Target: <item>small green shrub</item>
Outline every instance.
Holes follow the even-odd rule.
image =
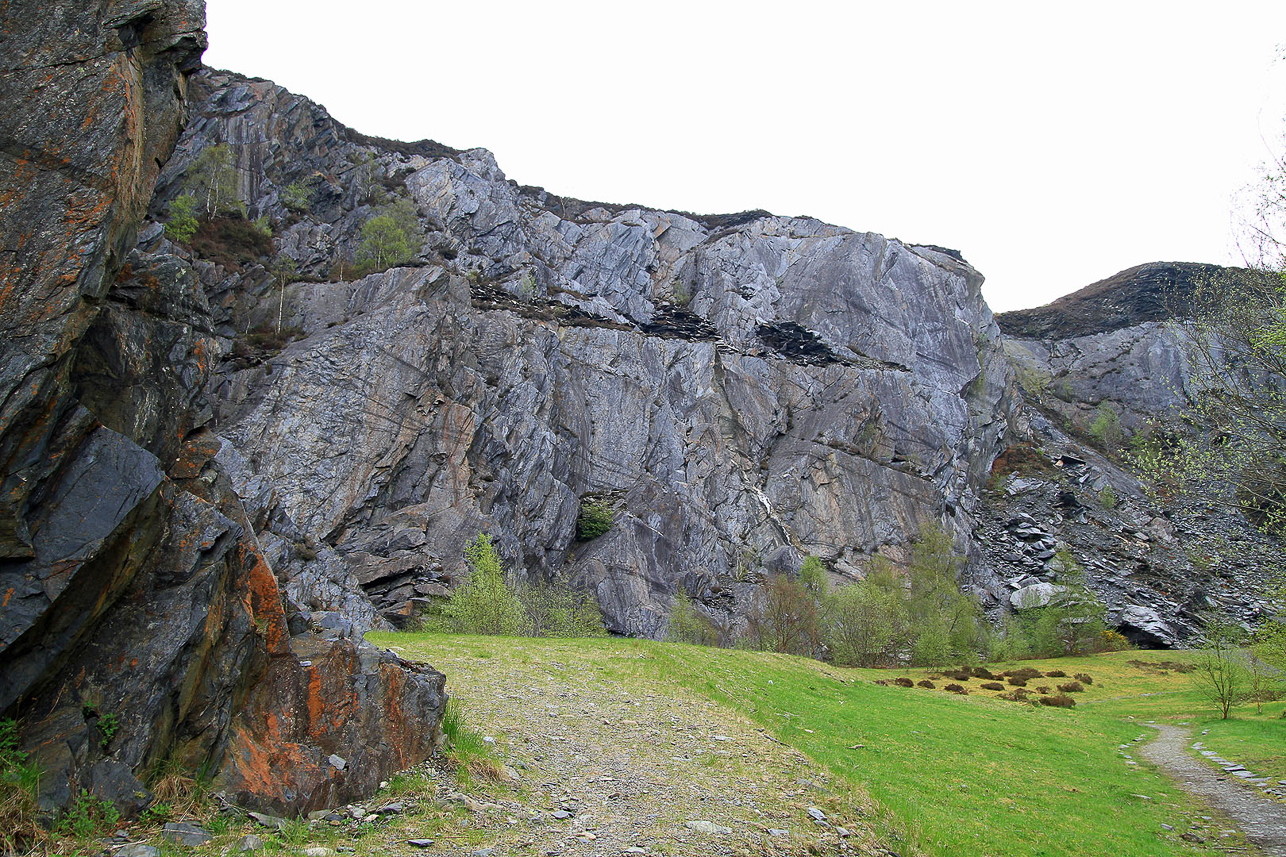
[[[1098,407],[1095,418],[1089,428],[1089,434],[1100,446],[1106,452],[1115,453],[1120,450],[1122,439],[1122,431],[1118,413],[1106,402],[1101,402]]]
[[[607,635],[598,601],[588,593],[575,591],[566,585],[554,583],[517,587],[517,595],[523,605],[528,622],[526,631],[533,636],[572,638],[599,637]]]
[[[1099,492],[1098,497],[1100,505],[1105,509],[1109,511],[1115,509],[1118,504],[1118,500],[1114,491],[1110,485],[1107,485]]]
[[[524,604],[506,583],[504,571],[489,534],[479,533],[475,540],[465,548],[465,557],[471,571],[466,581],[452,591],[450,599],[442,608],[442,613],[453,630],[459,633],[469,633],[499,635],[519,635],[527,628]]]
[[[105,750],[119,730],[120,726],[119,716],[112,712],[108,712],[101,715],[98,720],[98,728],[102,736],[102,746]]]
[[[582,500],[577,520],[577,540],[582,541],[589,541],[602,535],[610,529],[614,522],[614,511],[610,505],[604,501],[587,498]]]
[[[721,631],[707,616],[697,609],[691,598],[680,587],[676,594],[670,613],[667,637],[671,641],[698,645],[717,646],[723,642]]]
[[[165,233],[171,240],[183,243],[190,241],[196,232],[199,225],[195,214],[196,210],[196,198],[190,194],[183,194],[176,198],[170,203],[168,217],[165,224]]]
[[[283,188],[281,192],[281,202],[288,210],[299,213],[306,212],[310,207],[313,194],[311,189],[301,181],[295,181]]]
[[[65,812],[57,828],[58,833],[81,839],[86,839],[112,830],[119,820],[119,814],[112,803],[89,793],[86,789],[82,789],[71,805]]]

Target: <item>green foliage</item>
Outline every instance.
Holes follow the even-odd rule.
[[[534,277],[531,273],[526,273],[519,282],[519,297],[524,301],[530,303],[535,302],[539,294],[539,290],[538,285]]]
[[[500,767],[493,757],[491,749],[484,740],[484,736],[467,724],[463,704],[455,697],[449,699],[441,723],[441,727],[446,740],[447,758],[456,765],[456,780],[463,787],[469,787],[474,777],[493,780],[499,777]]]
[[[605,501],[585,497],[581,502],[576,524],[577,528],[577,540],[582,541],[588,541],[604,534],[611,528],[614,522],[614,511],[611,505]]]
[[[197,230],[198,226],[196,215],[196,199],[191,193],[178,196],[170,203],[169,214],[165,226],[165,234],[172,240],[184,243],[189,242]]]
[[[78,839],[86,839],[113,830],[120,817],[113,804],[82,789],[63,815],[57,829],[60,834],[69,835]]]
[[[709,646],[717,646],[723,643],[723,636],[719,628],[703,613],[695,605],[690,597],[680,588],[671,607],[666,639],[675,642]]]
[[[757,648],[782,653],[812,656],[818,652],[823,643],[820,599],[799,580],[783,574],[770,575],[763,589],[760,600],[749,618],[748,643]]]
[[[528,627],[523,603],[505,581],[505,575],[490,536],[481,532],[465,549],[465,557],[471,571],[465,583],[453,590],[450,599],[441,611],[454,631],[461,632],[500,635],[519,635]]]
[[[1245,694],[1248,682],[1247,671],[1238,654],[1238,648],[1243,636],[1241,629],[1220,614],[1212,614],[1206,617],[1204,630],[1206,642],[1191,678],[1195,687],[1205,700],[1220,710],[1221,719],[1227,720],[1230,716],[1231,709]]]
[[[974,661],[984,648],[987,635],[984,620],[976,602],[960,590],[957,579],[965,559],[956,553],[950,535],[939,526],[931,524],[924,527],[912,550],[912,560],[908,573],[910,583],[907,604],[913,641],[912,662],[919,665],[941,665],[951,661]]]
[[[273,230],[269,214],[262,214],[252,222],[254,229],[264,236],[270,238],[273,236]]]
[[[827,579],[828,575],[826,567],[818,557],[810,554],[804,560],[799,576],[799,580],[806,590],[816,597],[824,596],[828,592]]]
[[[423,238],[414,206],[409,200],[400,199],[384,207],[364,223],[360,231],[361,241],[355,259],[358,268],[368,273],[382,270],[405,263],[413,258],[419,250]]]
[[[835,663],[868,667],[896,664],[910,637],[910,620],[902,584],[885,558],[877,556],[873,561],[871,571],[864,580],[841,588],[835,592],[829,632],[829,643]]]
[[[994,652],[992,656],[1050,658],[1121,649],[1129,647],[1124,638],[1107,628],[1105,621],[1106,608],[1085,585],[1084,569],[1069,552],[1060,549],[1053,562],[1059,568],[1058,583],[1062,588],[1047,606],[1027,609],[1010,618],[1005,628],[1003,650]]]
[[[1106,510],[1114,510],[1118,504],[1118,500],[1114,491],[1110,485],[1105,485],[1098,495],[1100,505]]]
[[[1097,409],[1095,418],[1090,425],[1089,434],[1098,444],[1101,449],[1110,454],[1115,454],[1120,450],[1122,442],[1122,431],[1118,413],[1105,401],[1100,403]]]
[[[120,726],[119,716],[113,712],[108,712],[101,715],[98,719],[98,728],[102,738],[102,745],[105,750],[119,730]]]
[[[283,188],[280,197],[282,203],[288,210],[299,213],[308,211],[311,205],[313,192],[303,181],[295,181]]]
[[[587,593],[575,591],[565,585],[540,584],[528,586],[517,587],[517,595],[523,606],[526,618],[524,633],[538,637],[593,637],[606,635],[602,614],[596,599]]]
[[[203,215],[208,219],[223,214],[244,214],[244,204],[239,198],[239,183],[231,147],[224,142],[203,150],[188,170],[185,179],[184,186],[195,198]]]

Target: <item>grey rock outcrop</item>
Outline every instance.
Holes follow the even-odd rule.
[[[184,168],[207,146],[228,140],[249,170],[244,186],[250,213],[278,219],[276,248],[314,278],[277,293],[261,263],[235,271],[194,259],[215,305],[216,328],[235,354],[239,332],[282,314],[299,338],[278,353],[227,362],[214,386],[218,430],[249,464],[246,486],[265,485],[276,515],[342,558],[394,621],[404,621],[405,603],[434,594],[462,570],[461,547],[479,531],[492,530],[508,560],[534,579],[563,579],[594,592],[613,632],[651,636],[663,634],[670,603],[681,586],[724,623],[737,622],[759,572],[797,569],[808,552],[822,556],[838,574],[858,575],[874,551],[897,553],[927,520],[946,524],[967,545],[978,494],[1010,418],[1008,369],[977,273],[952,252],[764,212],[724,219],[568,200],[509,182],[486,150],[457,151],[425,142],[397,148],[363,141],[309,102],[262,81],[205,71],[194,87],[205,94],[158,189],[157,211],[175,192]],[[366,194],[373,183],[414,203],[426,236],[414,264],[353,280],[315,280],[350,264],[358,225],[375,211]],[[610,496],[618,510],[613,528],[593,541],[577,543],[575,524],[583,497]],[[291,213],[280,204],[281,188],[303,176],[324,176],[307,213]]]

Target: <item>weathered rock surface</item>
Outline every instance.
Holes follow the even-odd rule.
[[[993,483],[975,534],[981,549],[970,569],[985,601],[1010,602],[1058,580],[1062,570],[1056,552],[1064,551],[1085,568],[1089,585],[1107,604],[1111,621],[1133,642],[1147,646],[1174,646],[1199,636],[1202,614],[1218,609],[1250,629],[1274,613],[1266,598],[1269,571],[1280,548],[1235,514],[1156,502],[1124,464],[1126,443],[1135,431],[1183,430],[1179,413],[1190,401],[1197,381],[1185,355],[1184,327],[1169,322],[1182,317],[1199,283],[1214,284],[1226,276],[1256,276],[1253,272],[1184,263],[1154,263],[1123,272],[1045,307],[1000,315],[1005,351],[1012,361],[1027,405],[1009,437],[1012,446],[995,462]],[[1095,435],[1091,426],[1106,412],[1119,424]]]
[[[442,675],[398,661],[340,633],[314,634],[279,582],[224,466],[203,390],[219,357],[208,301],[192,265],[171,255],[129,255],[156,176],[182,129],[188,80],[204,46],[203,5],[192,0],[88,4],[11,2],[0,7],[6,86],[0,97],[0,256],[0,574],[0,711],[19,720],[23,743],[43,768],[42,803],[54,808],[85,788],[130,812],[148,801],[144,772],[165,759],[214,773],[216,782],[252,804],[293,812],[371,791],[381,775],[423,759],[432,749],[444,700]],[[359,773],[318,764],[332,753],[364,762]]]
[[[561,578],[595,591],[613,632],[653,636],[663,633],[670,603],[681,586],[724,623],[737,622],[759,572],[797,569],[806,553],[820,554],[840,574],[860,574],[872,552],[898,552],[926,521],[943,522],[966,544],[978,495],[1009,419],[1011,390],[997,329],[979,293],[982,277],[952,252],[763,212],[723,218],[577,202],[509,183],[489,153],[424,143],[398,148],[365,143],[318,107],[265,81],[205,71],[195,81],[196,114],[159,184],[156,212],[178,191],[183,171],[208,145],[227,140],[235,149],[250,215],[276,220],[276,249],[313,277],[350,267],[358,229],[380,193],[413,200],[426,236],[414,264],[354,280],[298,282],[284,290],[284,324],[301,332],[283,351],[227,360],[213,386],[218,430],[248,463],[244,497],[268,496],[273,515],[346,561],[356,580],[396,622],[461,572],[461,547],[481,529],[493,530],[507,559],[536,579]],[[192,259],[211,296],[216,332],[234,354],[241,331],[275,319],[281,297],[261,263],[238,270]],[[612,497],[617,519],[606,535],[578,544],[574,528],[581,501],[589,495]],[[290,212],[279,202],[284,186],[309,181],[315,193],[308,212]],[[261,538],[277,524],[255,521]]]

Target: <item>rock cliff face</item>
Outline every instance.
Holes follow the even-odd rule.
[[[1167,323],[1187,313],[1196,286],[1227,276],[1256,276],[1250,272],[1188,263],[1152,263],[1127,270],[1044,307],[997,316],[1024,398],[1024,415],[1010,437],[1011,447],[1000,459],[978,531],[982,552],[973,572],[991,597],[1007,605],[1030,587],[1058,581],[1057,549],[1069,551],[1087,570],[1089,584],[1107,603],[1111,618],[1126,635],[1141,645],[1175,646],[1200,634],[1200,614],[1215,608],[1252,627],[1274,612],[1263,596],[1276,546],[1237,516],[1179,505],[1158,506],[1124,465],[1124,451],[1133,433],[1179,428],[1179,413],[1194,392],[1193,370],[1187,361],[1182,328]]]
[[[168,760],[214,773],[216,784],[250,805],[281,811],[308,809],[367,792],[385,775],[431,753],[444,700],[442,676],[332,632],[312,633],[307,618],[287,599],[234,487],[203,390],[218,362],[219,344],[205,292],[188,262],[168,255],[131,253],[159,170],[182,131],[189,80],[205,45],[203,5],[195,0],[138,0],[131,2],[0,3],[6,85],[0,99],[0,388],[0,608],[0,710],[19,721],[23,742],[44,769],[42,802],[53,808],[86,788],[130,811],[147,801],[147,773]],[[334,753],[350,763],[342,770],[327,760]]]
[[[567,200],[509,182],[485,150],[457,152],[435,144],[384,144],[354,135],[313,104],[269,83],[218,72],[200,74],[194,117],[158,187],[157,213],[178,191],[181,177],[203,149],[227,142],[235,154],[250,215],[276,223],[276,249],[309,278],[279,290],[264,257],[239,267],[192,261],[213,300],[216,331],[230,356],[213,385],[218,430],[246,461],[243,497],[262,496],[267,531],[284,526],[316,542],[318,558],[301,563],[300,581],[330,574],[337,589],[312,595],[318,613],[342,611],[334,600],[356,583],[406,608],[460,571],[462,546],[480,530],[492,530],[508,560],[535,579],[562,579],[594,591],[613,632],[652,636],[663,633],[670,604],[681,587],[727,624],[738,623],[760,571],[797,569],[808,552],[825,558],[837,574],[858,574],[874,551],[898,553],[926,521],[945,524],[967,545],[979,488],[1001,443],[1011,408],[1007,365],[975,271],[952,252],[762,212],[719,218]],[[354,280],[341,276],[378,197],[411,201],[426,235],[411,264]],[[611,531],[587,543],[575,541],[577,512],[585,498],[606,498],[617,510]],[[277,319],[299,338],[278,353],[254,352],[244,332]],[[299,181],[313,191],[307,212],[291,212],[281,203],[283,188]]]
[[[170,246],[155,225],[144,233],[143,250],[184,254],[211,297],[214,330],[226,355],[209,387],[225,459],[279,573],[315,624],[361,628],[405,621],[459,577],[462,546],[482,529],[493,532],[508,563],[535,580],[560,579],[594,592],[613,632],[658,637],[680,589],[729,631],[742,624],[763,572],[797,570],[809,552],[823,558],[837,578],[860,576],[874,552],[900,560],[910,539],[928,522],[944,524],[971,558],[966,583],[995,611],[1011,608],[1014,591],[1058,580],[1057,550],[1071,550],[1122,630],[1144,645],[1176,645],[1196,632],[1195,614],[1219,602],[1252,621],[1268,608],[1254,596],[1253,549],[1229,567],[1208,532],[1264,547],[1242,521],[1207,521],[1154,506],[1117,458],[1104,457],[1086,433],[1101,401],[1109,402],[1126,433],[1176,406],[1189,373],[1163,319],[1211,266],[1143,265],[1045,308],[1006,316],[1003,337],[978,293],[982,278],[954,252],[759,211],[713,217],[567,199],[507,181],[489,152],[367,138],[335,122],[322,108],[267,81],[207,70],[194,79],[195,115],[159,182],[152,213],[159,220],[203,150],[226,143],[234,157],[248,215],[274,224],[273,246],[238,256],[233,246],[195,254]],[[398,199],[412,210],[424,235],[408,264],[359,278],[351,274],[363,223]],[[617,511],[612,529],[587,543],[576,541],[576,516],[585,500],[606,501]],[[283,287],[271,270],[287,257],[303,279]],[[307,187],[308,205],[285,205],[290,187]],[[263,346],[279,328],[294,341]],[[1026,454],[1038,466],[1013,468]]]

